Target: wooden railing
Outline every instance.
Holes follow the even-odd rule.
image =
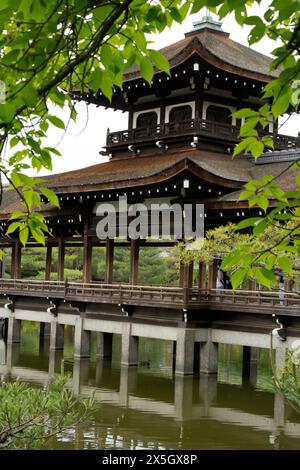
[[[239,141],[239,135],[240,127],[202,119],[190,119],[192,120],[159,124],[153,127],[141,128],[136,128],[129,130],[124,130],[116,132],[108,132],[107,137],[107,147],[110,148],[123,146],[141,142],[150,142],[154,140],[165,139],[192,135],[197,136],[211,137],[235,143]],[[300,148],[300,138],[296,137],[279,134],[274,134],[265,132],[264,135],[270,135],[274,142],[274,148],[277,150]]]
[[[230,290],[202,289],[194,287],[190,288],[164,287],[132,285],[71,282],[6,279],[0,279],[0,294],[10,296],[26,296],[55,298],[73,301],[108,303],[112,304],[122,304],[148,306],[158,306],[167,308],[196,309],[228,310],[249,311],[265,311],[270,314],[275,311],[290,312],[300,316],[300,295],[295,293],[272,291]]]

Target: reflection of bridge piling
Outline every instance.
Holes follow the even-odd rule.
[[[90,368],[90,360],[86,358],[78,358],[73,364],[73,379],[66,384],[76,393],[88,397],[94,396],[96,400],[123,408],[125,416],[132,411],[144,414],[145,412],[171,419],[183,432],[185,423],[201,418],[219,422],[247,428],[253,426],[258,430],[266,432],[270,443],[279,441],[283,436],[300,437],[300,425],[289,421],[285,413],[285,404],[281,395],[275,393],[273,415],[266,400],[271,392],[260,391],[261,399],[256,405],[250,400],[238,399],[239,395],[235,393],[236,386],[217,382],[217,374],[200,374],[199,378],[177,374],[174,379],[153,379],[150,375],[147,379],[154,387],[159,386],[159,380],[169,380],[173,388],[173,399],[167,398],[165,402],[153,397],[153,391],[150,386],[141,388],[137,385],[140,372],[137,367],[121,367],[119,373],[119,385],[110,382],[111,369],[104,367],[104,371],[96,386],[89,385],[93,382],[93,376],[97,374],[97,368]],[[0,375],[44,385],[48,382],[52,372],[60,370],[63,351],[59,350],[49,351],[49,365],[48,372],[25,368],[18,366],[20,344],[6,343],[6,355],[7,361],[5,365],[0,365]],[[245,393],[249,393],[249,399],[254,389],[250,386]],[[104,359],[97,358],[96,364],[103,363]],[[232,393],[234,397],[234,404],[232,407]],[[255,413],[257,405],[260,412]]]

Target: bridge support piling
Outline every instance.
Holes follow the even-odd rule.
[[[124,323],[122,327],[121,351],[121,365],[128,366],[138,366],[138,337],[136,337],[131,334],[132,330],[132,326],[131,323]]]
[[[7,370],[11,372],[12,367],[16,366],[19,362],[20,352],[20,344],[16,343],[8,343],[6,347],[6,362]]]
[[[213,342],[211,339],[211,332],[212,331],[208,330],[208,338],[205,343],[201,343],[200,354],[200,373],[213,374],[218,374],[218,344]]]
[[[113,333],[108,333],[96,332],[96,356],[100,358],[111,358],[112,356]]]
[[[51,376],[56,373],[61,373],[63,368],[63,361],[64,357],[63,350],[57,350],[53,349],[49,351],[49,361],[48,370],[49,376]]]
[[[64,325],[58,323],[57,321],[53,320],[50,325],[50,350],[63,350],[64,346]]]
[[[15,315],[11,315],[8,320],[7,342],[8,343],[20,343],[21,339],[21,320],[17,320],[14,316]]]
[[[243,346],[243,365],[242,372],[243,382],[248,382],[253,386],[255,386],[257,381],[257,371],[258,365],[259,349],[255,347],[245,346]]]
[[[275,368],[276,374],[280,375],[284,367],[286,358],[287,350],[286,346],[282,344],[279,344],[275,349]]]
[[[91,332],[84,330],[83,326],[84,320],[82,317],[77,317],[75,321],[74,347],[74,358],[86,358],[90,357],[91,345]]]
[[[185,328],[178,328],[177,332],[176,349],[176,364],[175,373],[178,375],[192,375],[194,372],[194,352],[195,334],[194,330]]]
[[[50,339],[51,327],[50,323],[46,323],[42,322],[40,324],[39,344],[40,353],[46,351],[49,347],[50,343]]]

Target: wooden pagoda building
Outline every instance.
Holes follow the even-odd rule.
[[[248,157],[231,158],[233,149],[238,142],[240,122],[231,116],[234,111],[244,107],[258,108],[262,104],[261,93],[263,86],[275,77],[269,72],[270,58],[234,41],[221,29],[221,24],[207,17],[194,25],[194,29],[186,34],[185,38],[161,50],[170,63],[171,76],[156,70],[151,87],[141,77],[138,67],[133,67],[125,74],[123,88],[115,90],[110,104],[102,94],[88,94],[82,98],[87,102],[128,112],[128,130],[108,131],[105,149],[101,153],[108,156],[110,160],[86,168],[47,177],[47,185],[55,191],[59,198],[61,209],[51,207],[46,201],[43,209],[49,228],[45,273],[45,287],[36,281],[35,287],[43,296],[58,299],[63,297],[82,301],[93,298],[92,302],[111,304],[111,308],[128,304],[127,313],[141,304],[150,310],[158,306],[174,311],[175,306],[181,312],[200,306],[183,289],[196,288],[192,284],[191,267],[182,267],[179,289],[157,289],[150,295],[150,286],[133,291],[132,286],[139,286],[138,264],[140,246],[169,246],[175,241],[155,241],[146,239],[115,241],[111,239],[99,240],[96,235],[97,216],[96,209],[100,203],[117,201],[121,195],[126,195],[129,203],[148,203],[154,200],[184,203],[188,201],[203,203],[205,207],[205,226],[208,228],[260,213],[258,208],[248,209],[248,202],[236,202],[243,185],[251,179],[258,179],[267,174],[283,174],[278,178],[283,189],[292,189],[294,176],[281,171],[294,159],[299,158],[300,138],[279,134],[275,123],[271,122],[267,131],[274,141],[275,151],[265,154],[256,162]],[[21,282],[21,247],[18,238],[5,235],[10,214],[21,207],[16,192],[9,191],[4,193],[0,212],[1,246],[12,249],[11,277],[21,283],[14,285],[14,292],[30,290],[30,281]],[[83,263],[82,284],[78,283],[67,295],[64,274],[64,254],[67,246],[83,246]],[[130,247],[130,274],[127,288],[114,284],[114,245]],[[106,246],[106,266],[104,279],[91,279],[91,264],[93,249],[97,246]],[[57,285],[50,287],[51,259],[53,247],[58,247],[58,262]],[[206,269],[201,265],[198,289],[207,287]],[[215,266],[209,270],[208,287],[215,288]],[[7,280],[1,279],[1,292],[10,292]],[[31,240],[29,246],[38,246]],[[89,284],[91,291],[84,290]]]

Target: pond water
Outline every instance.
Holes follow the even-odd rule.
[[[95,337],[92,342],[92,357],[88,360],[73,361],[72,330],[66,328],[64,352],[49,353],[47,346],[40,347],[38,325],[24,323],[21,344],[7,347],[0,340],[0,374],[3,381],[6,374],[37,385],[42,385],[47,382],[49,369],[58,371],[62,368],[72,375],[72,387],[75,392],[87,397],[94,393],[99,406],[91,422],[67,430],[47,443],[47,449],[185,449],[209,450],[228,449],[300,449],[300,418],[278,395],[273,393],[268,351],[260,349],[257,376],[246,380],[242,379],[242,349],[237,346],[220,345],[218,376],[176,377],[172,371],[173,347],[171,342],[156,340],[140,340],[139,353],[140,366],[136,368],[120,368],[120,337],[114,335],[112,360],[95,360]]]

